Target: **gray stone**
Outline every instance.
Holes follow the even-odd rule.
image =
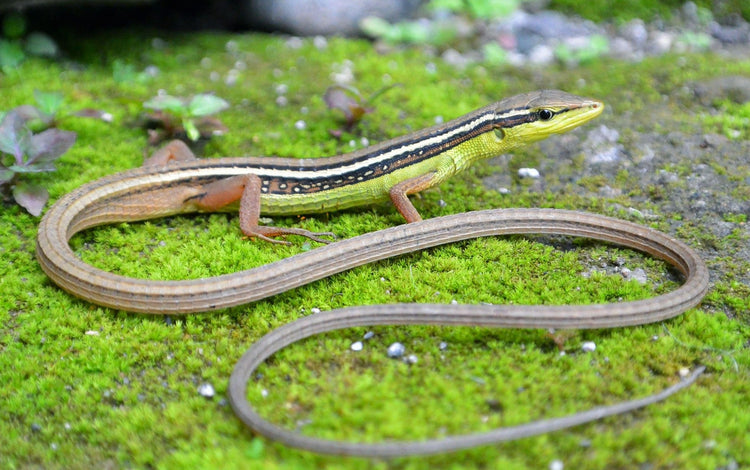
[[[376,16],[392,22],[409,18],[421,1],[417,0],[362,0],[355,2],[340,0],[277,0],[272,2],[264,0],[248,0],[245,5],[246,20],[255,26],[267,29],[284,31],[292,34],[304,36],[313,35],[357,35],[359,31],[359,24],[362,19],[369,16]]]

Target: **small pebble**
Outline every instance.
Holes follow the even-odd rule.
[[[587,341],[582,344],[582,350],[586,352],[593,352],[596,350],[596,346],[594,342],[590,341]]]
[[[267,389],[262,389],[261,392],[261,396],[264,398],[268,397],[269,393]]]
[[[553,460],[549,465],[549,469],[552,470],[562,470],[564,469],[564,465],[562,461],[558,460]]]
[[[224,83],[228,86],[232,86],[236,85],[238,80],[240,76],[240,72],[234,69],[231,69],[227,74],[226,79],[225,77]]]
[[[351,350],[354,351],[361,351],[363,348],[363,344],[361,341],[357,341],[353,343],[352,343],[350,347]]]
[[[328,44],[327,39],[325,36],[319,35],[315,36],[313,40],[313,44],[317,49],[321,50],[326,48]]]
[[[150,77],[155,77],[159,75],[160,74],[160,70],[157,66],[153,65],[150,65],[144,68],[144,74]]]
[[[215,390],[213,386],[208,383],[204,383],[200,385],[198,389],[198,393],[202,396],[208,398],[212,398],[215,394]]]
[[[306,122],[303,120],[297,120],[294,125],[297,130],[304,130],[306,127]]]
[[[538,170],[534,168],[520,168],[518,171],[518,176],[522,178],[526,178],[537,179],[541,176]]]
[[[682,367],[684,368],[680,368],[678,373],[681,378],[683,378],[687,377],[690,373],[690,369],[686,367]]]
[[[310,309],[312,314],[317,314],[321,312],[321,310],[319,308],[315,307]]]
[[[418,357],[414,354],[409,354],[404,360],[406,363],[411,364],[416,364],[418,361]]]
[[[94,330],[89,330],[85,332],[85,335],[94,336],[99,336],[100,333],[98,331]]]
[[[374,337],[375,333],[371,331],[367,331],[363,336],[363,339],[366,340],[368,340]]]
[[[439,350],[443,351],[443,350],[447,349],[448,345],[447,342],[440,342],[439,345]]]
[[[398,342],[395,342],[388,347],[387,352],[388,357],[393,358],[397,358],[401,357],[404,353],[405,349],[404,345]]]
[[[229,40],[225,45],[225,47],[226,51],[231,53],[236,52],[239,50],[238,44],[237,42],[233,40]]]

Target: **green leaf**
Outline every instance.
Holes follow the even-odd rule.
[[[41,162],[41,163],[18,165],[12,165],[8,168],[12,171],[18,174],[34,173],[51,172],[56,170],[56,168],[52,162]]]
[[[37,107],[42,113],[50,117],[54,117],[60,110],[64,99],[62,93],[50,92],[44,92],[37,90],[34,91],[34,96],[38,106]]]
[[[183,119],[183,126],[189,139],[195,142],[200,138],[200,133],[192,119]]]
[[[229,103],[222,99],[213,95],[207,94],[198,94],[193,97],[188,107],[188,111],[189,115],[195,117],[211,115],[221,111],[229,107]]]
[[[13,189],[13,196],[17,203],[25,209],[32,215],[39,216],[49,197],[48,191],[43,187],[25,182],[18,182]]]
[[[18,43],[5,40],[0,40],[0,69],[7,73],[7,72],[16,68],[22,63],[25,58],[25,55],[22,49]]]
[[[506,17],[518,9],[518,0],[466,0],[468,9],[473,17],[480,18],[489,19]]]
[[[28,35],[25,40],[25,50],[32,55],[44,57],[56,57],[59,52],[59,48],[52,38],[42,33],[35,32]]]
[[[159,95],[143,103],[143,106],[147,108],[163,111],[167,111],[180,116],[186,114],[188,108],[181,98],[168,95]]]
[[[2,167],[0,167],[0,185],[6,184],[7,183],[12,180],[15,175],[15,172],[10,169]]]

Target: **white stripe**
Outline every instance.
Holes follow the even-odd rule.
[[[467,123],[448,132],[388,151],[375,157],[334,168],[303,171],[292,169],[287,170],[239,167],[233,168],[206,168],[201,170],[202,175],[232,175],[252,173],[262,177],[275,177],[295,179],[313,179],[331,177],[358,171],[366,167],[388,161],[396,156],[412,153],[419,148],[431,146],[450,139],[455,135],[470,131],[489,121],[493,120],[497,117],[492,113],[487,113]]]
[[[260,177],[275,177],[293,179],[314,179],[332,177],[336,177],[357,171],[375,164],[379,164],[388,161],[396,156],[410,153],[423,147],[431,146],[450,139],[454,136],[479,127],[488,121],[500,120],[520,114],[518,110],[512,110],[500,115],[489,112],[480,116],[473,120],[450,131],[391,150],[375,157],[334,168],[303,171],[296,169],[281,170],[277,169],[266,169],[254,167],[210,167],[200,168],[201,176],[222,176],[226,177],[247,174],[254,174]],[[174,171],[162,174],[155,173],[152,181],[166,183],[181,180],[195,176],[195,170],[187,169],[183,171]]]

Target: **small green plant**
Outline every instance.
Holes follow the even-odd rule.
[[[328,131],[335,137],[341,137],[344,131],[350,132],[363,117],[374,110],[371,104],[377,98],[387,91],[398,85],[393,85],[381,88],[368,98],[364,98],[357,88],[340,85],[334,85],[328,87],[323,97],[324,101],[330,109],[338,110],[342,112],[344,116],[344,128]]]
[[[143,103],[145,108],[154,110],[154,112],[147,115],[146,127],[149,132],[149,143],[154,144],[166,139],[185,136],[192,141],[196,141],[200,138],[207,138],[225,133],[227,129],[219,119],[210,116],[230,107],[225,100],[210,94],[198,94],[189,99],[167,95],[159,95]]]
[[[59,52],[58,46],[50,37],[45,34],[37,32],[33,32],[26,35],[26,23],[24,17],[18,13],[9,13],[3,19],[1,27],[3,38],[0,39],[0,70],[6,74],[16,69],[26,58],[27,54],[30,55],[46,57],[56,57]]]
[[[436,46],[441,46],[450,43],[458,35],[454,24],[446,22],[431,22],[409,21],[398,22],[393,24],[381,18],[375,17],[368,17],[361,20],[360,27],[365,34],[371,37],[379,39],[389,43],[414,44],[430,44]]]
[[[519,8],[520,0],[431,0],[427,6],[431,10],[445,10],[460,14],[465,14],[474,18],[489,19],[504,17],[509,15]]]
[[[63,94],[52,92],[42,92],[35,89],[34,96],[37,105],[22,105],[13,109],[24,121],[27,127],[34,132],[38,132],[48,128],[57,127],[61,121],[70,117],[82,117],[95,118],[107,122],[111,122],[112,118],[111,114],[103,111],[87,108],[73,112],[65,112],[64,99]]]
[[[563,63],[569,65],[584,64],[592,61],[608,53],[609,51],[609,41],[605,36],[596,34],[591,36],[584,46],[577,48],[573,48],[568,45],[564,44],[559,45],[555,50],[555,56]]]
[[[35,173],[55,171],[54,162],[72,146],[76,139],[76,133],[57,129],[48,129],[38,133],[33,133],[26,125],[24,119],[16,110],[12,110],[5,115],[0,123],[0,190],[5,196],[12,195],[16,202],[34,216],[39,216],[49,197],[47,190],[38,184],[26,180],[26,175]]]

